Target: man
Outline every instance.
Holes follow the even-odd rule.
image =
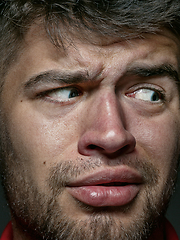
[[[164,217],[176,179],[180,146],[180,113],[179,90],[180,42],[179,38],[180,28],[180,1],[176,0],[86,1],[64,1],[36,0],[32,1],[14,0],[1,2],[1,96],[0,101],[1,115],[1,171],[4,188],[11,213],[12,219],[1,239],[11,239],[16,240],[59,239],[95,240],[102,239],[111,240],[178,239],[174,230]]]

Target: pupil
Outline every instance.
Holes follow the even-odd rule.
[[[157,93],[154,93],[152,97],[152,101],[158,101],[159,99],[159,97]]]
[[[70,92],[69,97],[70,98],[71,98],[79,96],[79,93],[77,89],[74,89]]]

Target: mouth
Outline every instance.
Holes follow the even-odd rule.
[[[108,186],[106,187],[110,186],[108,187],[119,186],[125,186],[130,184],[132,183],[124,182],[111,182],[109,183],[99,184],[96,186]]]
[[[88,205],[95,207],[118,206],[123,206],[129,203],[135,199],[139,192],[141,188],[143,181],[141,175],[134,170],[130,169],[126,167],[122,167],[118,169],[108,169],[97,172],[87,176],[72,183],[67,187],[68,193],[74,198]]]

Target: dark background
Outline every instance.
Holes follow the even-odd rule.
[[[177,183],[176,190],[172,198],[169,208],[167,212],[167,217],[170,221],[176,230],[176,231],[178,234],[180,240],[180,169],[179,171],[179,177]],[[1,235],[3,230],[10,219],[10,216],[8,208],[6,202],[4,198],[3,189],[2,191],[2,187],[0,184],[0,237]]]

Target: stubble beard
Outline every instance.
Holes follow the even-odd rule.
[[[60,164],[50,170],[51,173],[48,182],[52,194],[50,195],[39,191],[38,188],[31,178],[28,171],[20,166],[22,160],[14,158],[14,154],[10,155],[16,160],[7,165],[4,172],[4,181],[5,189],[12,215],[17,224],[23,228],[25,233],[33,239],[42,240],[40,239],[53,240],[94,240],[94,239],[98,240],[102,239],[107,240],[136,240],[147,239],[150,234],[164,215],[174,186],[174,177],[171,175],[162,189],[158,189],[158,174],[156,170],[146,164],[141,165],[141,172],[144,171],[144,177],[147,181],[147,185],[144,191],[142,206],[143,206],[139,214],[133,216],[128,226],[125,226],[122,221],[113,215],[111,209],[106,208],[98,209],[98,211],[77,201],[77,206],[87,212],[88,217],[84,220],[73,220],[64,210],[63,206],[60,205],[58,200],[63,192],[64,187],[70,176],[77,176],[80,172],[99,167],[97,163],[91,164],[90,165],[86,162],[84,166],[80,165],[76,165],[71,161]],[[138,202],[138,195],[137,198],[127,206],[122,207],[117,210],[125,214],[130,211],[137,200]],[[125,161],[127,165],[131,166],[130,161]],[[135,162],[139,165],[138,160]]]
[[[177,163],[174,162],[174,166],[170,170],[167,180],[162,187],[158,187],[159,175],[157,169],[145,159],[137,159],[121,158],[117,163],[117,165],[123,164],[128,166],[134,168],[142,174],[145,182],[144,192],[141,197],[137,196],[131,203],[115,210],[125,214],[132,212],[131,222],[126,226],[121,219],[112,214],[112,208],[102,208],[96,209],[74,200],[79,207],[79,209],[87,212],[87,218],[84,220],[73,220],[60,204],[58,199],[60,199],[65,187],[72,177],[76,178],[83,173],[90,172],[102,166],[102,162],[92,159],[89,161],[85,160],[68,161],[58,164],[50,170],[50,174],[47,180],[51,194],[40,191],[38,187],[24,163],[24,159],[20,158],[14,149],[8,134],[6,134],[3,140],[4,145],[1,150],[1,159],[3,159],[1,166],[5,192],[9,205],[13,219],[20,228],[23,229],[24,239],[28,236],[30,239],[39,240],[85,240],[101,240],[144,240],[148,238],[153,230],[158,226],[165,213],[175,185]],[[136,203],[141,200],[141,207],[138,214],[134,215],[132,210]]]

